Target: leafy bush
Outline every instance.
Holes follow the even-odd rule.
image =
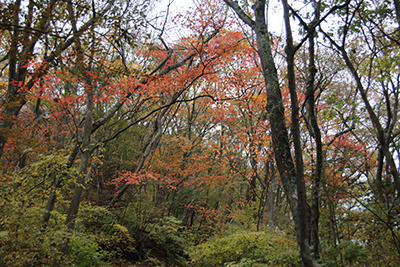
[[[21,206],[18,212],[18,203],[11,203],[15,206],[10,209],[10,216],[7,220],[5,235],[0,238],[0,266],[42,266],[51,265],[55,263],[70,265],[70,258],[64,257],[57,247],[58,241],[62,239],[63,233],[63,226],[64,216],[54,211],[50,220],[46,225],[45,229],[38,223],[43,211],[41,208]]]
[[[55,264],[62,266],[71,266],[73,257],[64,255],[58,248],[58,246],[65,236],[64,226],[65,216],[54,210],[49,221],[43,224],[39,223],[45,209],[45,204],[56,180],[61,179],[64,181],[63,186],[57,189],[58,195],[58,203],[63,202],[58,191],[68,192],[67,186],[74,176],[76,169],[67,167],[68,158],[62,150],[53,154],[45,155],[37,155],[37,161],[19,170],[6,174],[2,174],[1,189],[2,201],[0,201],[0,226],[4,233],[8,233],[0,238],[0,266],[49,266]]]
[[[116,221],[112,213],[105,208],[100,206],[87,206],[81,208],[77,219],[76,228],[78,231],[82,231],[89,232],[94,234],[98,234],[108,232],[113,226]]]
[[[94,238],[90,236],[72,236],[69,243],[67,254],[70,255],[73,260],[72,262],[72,266],[81,267],[97,266],[99,267],[104,266],[108,266],[102,259],[107,253],[106,251],[102,250],[100,246],[94,242]]]
[[[108,254],[106,256],[107,261],[113,262],[114,261],[127,260],[129,261],[138,259],[137,252],[135,248],[136,242],[131,236],[127,229],[123,226],[119,224],[114,224],[110,230],[107,234],[100,235],[95,239],[97,244],[104,250],[108,251]]]
[[[156,224],[153,224],[151,230],[145,235],[142,233],[138,233],[141,237],[138,241],[137,248],[142,260],[148,262],[157,262],[156,266],[187,266],[189,257],[186,251],[187,249],[187,242],[185,238],[185,233],[180,221],[172,217],[168,217],[161,220]]]
[[[55,211],[52,212],[51,220],[44,225],[38,224],[41,215],[43,210],[39,208],[28,208],[24,210],[24,216],[15,221],[15,227],[9,227],[8,234],[0,238],[0,266],[19,266],[23,267],[50,266],[77,266],[81,267],[90,266],[107,266],[103,259],[107,252],[102,249],[96,242],[97,236],[93,235],[88,235],[81,232],[72,234],[67,231],[64,226],[65,216]],[[69,240],[68,244],[68,248],[65,254],[58,247],[62,244]]]
[[[70,262],[69,259],[63,257],[62,253],[58,250],[54,241],[60,233],[59,232],[47,233],[36,233],[27,229],[19,232],[19,236],[14,235],[14,233],[9,233],[9,235],[1,238],[0,241],[0,266],[26,267],[33,266],[31,267],[40,266],[49,266],[58,263],[64,263],[66,264],[61,266],[68,266]]]
[[[84,233],[89,233],[95,236],[94,240],[101,249],[108,252],[105,256],[105,259],[110,262],[122,260],[129,260],[138,259],[135,247],[135,241],[131,236],[127,228],[119,224],[110,211],[103,207],[95,206],[88,206],[81,209],[77,221],[77,231]]]
[[[236,233],[221,237],[217,237],[210,240],[193,248],[190,253],[193,266],[234,266],[238,267],[251,266],[301,266],[300,259],[295,240],[282,232],[274,232],[270,231],[260,232],[252,232],[238,231]]]
[[[348,240],[344,240],[339,244],[335,246],[333,245],[328,245],[323,243],[325,248],[324,253],[327,259],[326,264],[328,266],[350,266],[348,265],[355,266],[363,266],[363,264],[359,264],[359,261],[366,259],[369,253],[362,245],[357,242],[353,242]]]

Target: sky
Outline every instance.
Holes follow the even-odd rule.
[[[282,10],[280,1],[276,0],[270,0],[270,6],[268,10],[268,18],[269,24],[268,22],[269,31],[274,34],[279,36],[283,34],[284,27]],[[192,7],[194,7],[196,2],[200,2],[197,0],[173,0],[170,9],[172,13],[181,12],[179,11],[184,11]],[[161,0],[163,8],[165,8],[170,0]]]

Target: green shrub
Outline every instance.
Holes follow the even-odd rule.
[[[111,212],[104,207],[98,206],[87,206],[81,208],[76,222],[76,230],[79,231],[87,232],[95,234],[105,233],[111,230],[116,220]]]
[[[221,237],[216,237],[191,249],[190,254],[193,266],[282,266],[301,266],[300,261],[299,253],[297,249],[296,241],[282,232],[274,232],[270,231],[262,232],[250,232],[240,231],[233,234]]]
[[[180,221],[172,217],[167,217],[155,224],[153,224],[148,234],[144,235],[141,233],[142,238],[137,246],[139,250],[140,255],[144,261],[158,262],[162,266],[188,266],[188,255],[186,251],[187,249],[187,242],[184,235],[183,227]]]
[[[68,266],[70,261],[63,257],[62,253],[58,250],[56,245],[54,242],[55,235],[59,235],[53,232],[51,236],[47,233],[41,234],[30,231],[21,231],[19,237],[13,236],[14,233],[0,239],[0,266],[26,267],[33,266],[31,267],[42,266],[49,266],[58,263],[60,264],[65,263],[67,264],[60,266]]]
[[[97,266],[99,267],[104,266],[108,266],[102,259],[107,253],[106,251],[102,250],[100,246],[94,242],[94,238],[89,236],[72,236],[69,243],[67,254],[71,256],[72,260],[72,266],[81,267]]]
[[[18,216],[17,208],[15,211],[16,216],[11,216],[7,223],[7,234],[0,238],[0,266],[19,266],[24,267],[35,266],[49,266],[55,263],[65,264],[61,266],[70,266],[70,258],[64,256],[57,248],[58,241],[62,239],[63,233],[63,226],[64,216],[54,211],[49,222],[46,223],[46,228],[38,223],[43,211],[42,209],[34,207],[23,207],[23,216]]]
[[[77,231],[94,235],[94,240],[101,249],[108,252],[104,257],[107,261],[112,262],[124,260],[133,260],[138,258],[135,246],[135,240],[131,236],[127,228],[119,224],[110,211],[103,207],[95,206],[90,206],[82,208],[77,219]]]
[[[106,256],[107,261],[111,262],[123,260],[129,260],[127,261],[135,260],[138,258],[136,249],[135,248],[136,243],[129,233],[127,229],[123,226],[119,224],[114,224],[110,230],[106,234],[98,235],[96,239],[96,242],[100,247],[109,252]]]
[[[358,262],[361,261],[366,260],[369,254],[368,250],[363,246],[357,242],[353,242],[348,240],[344,240],[339,244],[335,246],[330,244],[322,243],[324,248],[323,254],[326,259],[326,266],[363,266]]]

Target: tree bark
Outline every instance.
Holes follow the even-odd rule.
[[[90,161],[91,152],[90,145],[92,128],[94,101],[94,91],[90,83],[86,91],[87,99],[86,112],[82,137],[82,144],[81,149],[82,153],[80,162],[78,170],[78,175],[76,180],[73,194],[72,198],[65,223],[69,230],[73,230],[75,225],[75,220],[77,213],[78,213],[82,195],[84,191],[85,187],[86,174],[87,174]]]
[[[304,118],[310,126],[308,127],[311,135],[315,141],[316,145],[316,163],[312,178],[312,196],[310,228],[310,241],[311,251],[317,260],[319,257],[319,222],[320,212],[319,212],[321,193],[321,181],[324,177],[323,168],[323,160],[324,160],[322,147],[322,138],[320,129],[318,125],[318,121],[315,112],[315,87],[314,89],[315,78],[317,71],[315,64],[315,44],[314,40],[315,32],[315,27],[319,21],[320,17],[320,5],[314,2],[314,20],[309,25],[307,30],[312,32],[308,33],[309,46],[308,50],[309,52],[308,75],[307,73],[305,102],[306,110]]]
[[[292,121],[291,128],[293,139],[295,156],[297,189],[298,197],[298,230],[297,230],[300,249],[302,259],[305,266],[314,266],[314,262],[311,256],[309,234],[309,228],[307,218],[308,211],[307,207],[306,192],[304,177],[304,168],[300,135],[299,118],[299,106],[297,96],[294,60],[295,50],[293,43],[289,14],[289,6],[287,0],[282,0],[286,32],[286,48],[288,76],[288,84],[291,101],[291,117]]]
[[[48,198],[45,209],[40,220],[41,225],[49,220],[51,216],[51,213],[54,209],[57,197],[56,190],[57,192],[57,188],[59,188],[62,182],[62,177],[57,177],[53,184],[53,188]],[[66,168],[66,169],[70,169],[72,167],[73,163],[74,162],[79,150],[79,146],[77,142],[75,142],[75,144],[72,150],[67,163]]]
[[[301,249],[302,259],[305,266],[321,266],[313,260],[309,251],[309,246],[307,236],[304,232],[306,224],[307,208],[304,204],[305,197],[305,188],[301,188],[298,192],[298,185],[304,186],[304,181],[298,180],[290,149],[289,137],[286,127],[286,121],[281,91],[279,85],[278,76],[273,57],[270,43],[268,39],[267,25],[265,19],[265,10],[266,0],[257,0],[253,7],[255,17],[255,21],[250,18],[240,7],[237,1],[230,0],[223,1],[234,10],[241,20],[251,27],[255,33],[257,44],[257,49],[261,62],[267,95],[267,107],[268,117],[271,127],[272,142],[274,150],[275,158],[280,175],[291,210],[294,219],[298,243]],[[304,194],[299,197],[299,193]]]
[[[275,206],[276,200],[275,202],[276,186],[276,179],[274,175],[274,170],[271,170],[272,175],[271,176],[270,186],[269,186],[267,194],[267,204],[268,216],[267,225],[271,227],[272,226],[275,224]],[[272,166],[274,165],[272,164],[271,164]]]
[[[394,7],[396,15],[396,17],[399,29],[398,27],[398,34],[400,37],[400,1],[398,0],[394,0]]]

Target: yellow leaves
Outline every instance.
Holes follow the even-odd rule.
[[[4,237],[8,235],[8,231],[0,231],[0,238]]]

